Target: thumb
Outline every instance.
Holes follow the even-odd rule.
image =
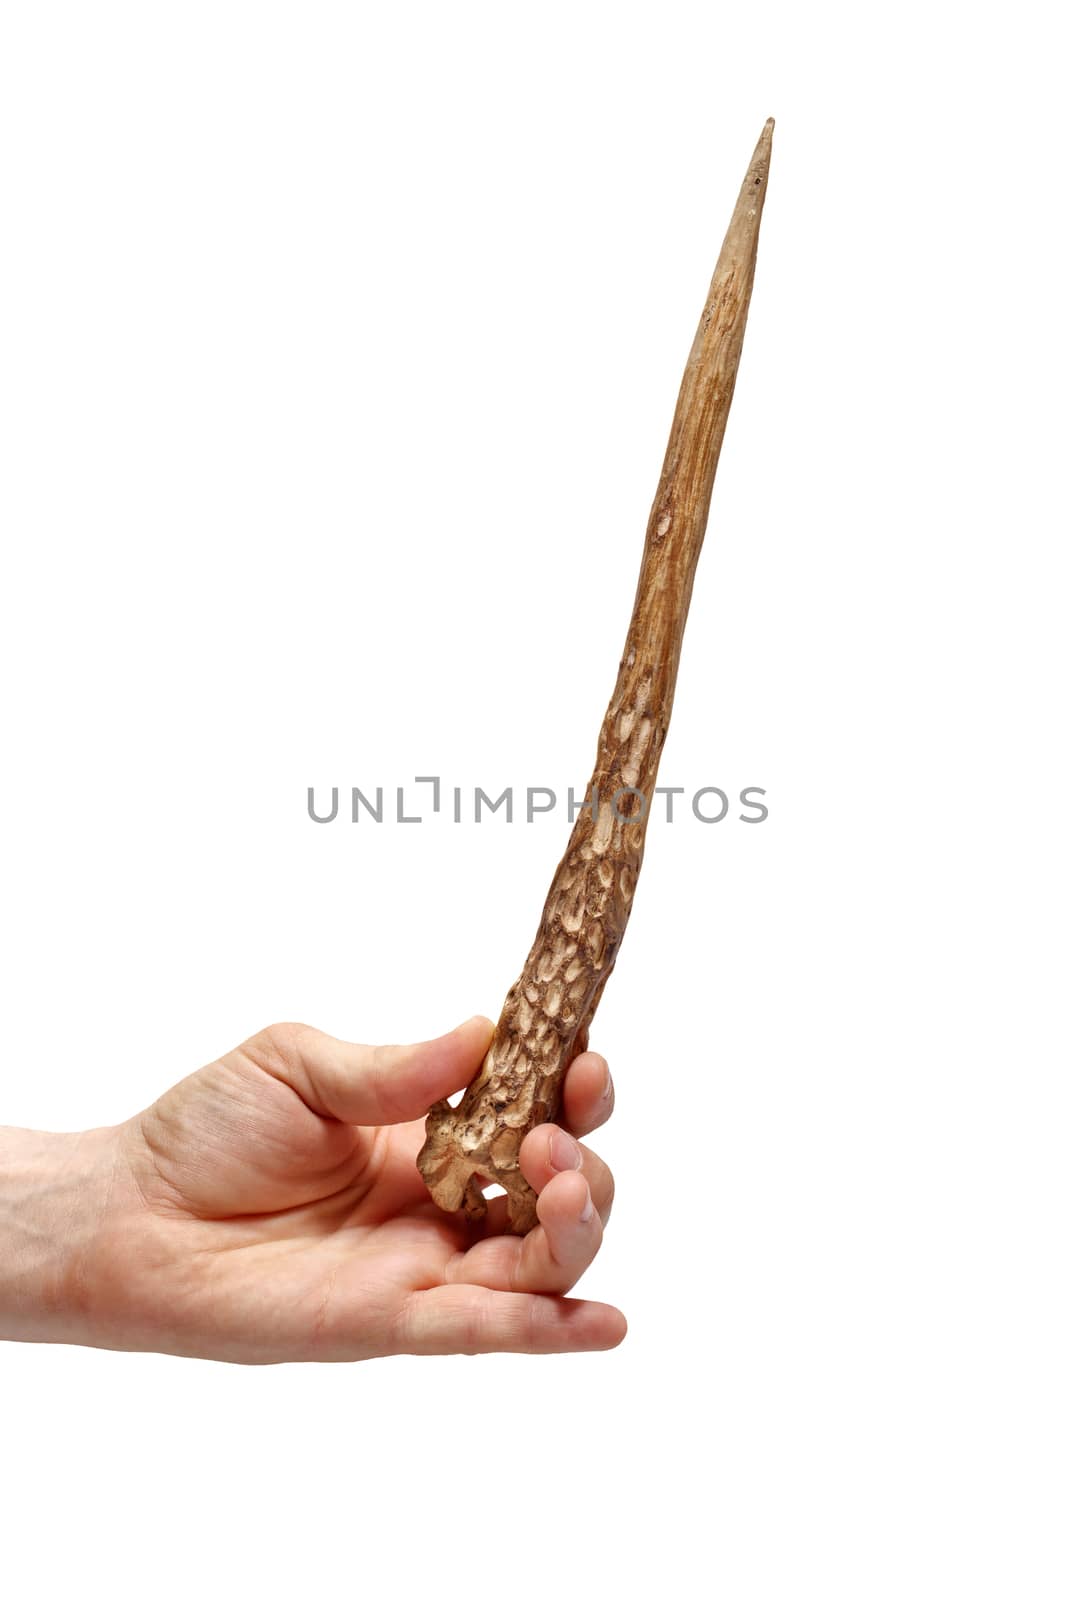
[[[425,1115],[432,1103],[465,1087],[474,1076],[488,1048],[494,1026],[486,1017],[476,1016],[446,1034],[427,1042],[398,1046],[373,1046],[344,1042],[303,1024],[277,1024],[257,1035],[241,1048],[256,1064],[291,1087],[315,1113],[347,1123],[368,1126],[398,1123]]]

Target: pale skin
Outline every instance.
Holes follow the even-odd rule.
[[[620,1343],[627,1327],[619,1309],[568,1295],[599,1249],[613,1194],[612,1174],[581,1139],[608,1119],[614,1101],[605,1059],[589,1051],[576,1059],[565,1076],[561,1123],[535,1127],[521,1145],[520,1167],[538,1196],[538,1225],[521,1240],[504,1232],[503,1196],[490,1199],[488,1218],[476,1226],[436,1208],[415,1166],[430,1103],[466,1087],[487,1048],[493,1024],[478,1016],[440,1038],[417,1045],[376,1047],[346,1043],[302,1025],[276,1024],[177,1084],[145,1111],[118,1126],[74,1135],[0,1129],[0,1338],[158,1352],[245,1363],[356,1360],[391,1354],[602,1351]]]

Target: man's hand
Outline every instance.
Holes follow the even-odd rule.
[[[614,1188],[608,1167],[574,1138],[600,1126],[612,1109],[611,1081],[604,1059],[588,1052],[573,1063],[564,1082],[563,1126],[543,1125],[526,1136],[520,1168],[538,1195],[538,1226],[522,1239],[503,1233],[505,1197],[496,1196],[479,1226],[441,1212],[429,1197],[415,1164],[429,1105],[467,1085],[488,1045],[492,1024],[478,1017],[439,1039],[410,1047],[372,1047],[343,1043],[306,1026],[271,1027],[175,1086],[146,1111],[120,1127],[83,1136],[19,1135],[26,1141],[62,1140],[62,1177],[47,1178],[49,1145],[27,1147],[37,1174],[40,1206],[25,1197],[13,1209],[21,1219],[24,1268],[14,1287],[20,1316],[6,1319],[8,1335],[255,1363],[291,1360],[351,1360],[396,1353],[559,1352],[611,1348],[623,1339],[626,1321],[613,1306],[564,1298],[598,1251]],[[40,1243],[47,1213],[63,1240]],[[4,1284],[0,1280],[0,1332],[4,1331]]]

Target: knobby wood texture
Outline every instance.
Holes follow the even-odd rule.
[[[520,977],[509,991],[486,1058],[457,1107],[439,1101],[431,1110],[418,1166],[436,1203],[448,1212],[463,1208],[473,1220],[486,1214],[483,1185],[500,1184],[507,1193],[507,1224],[517,1234],[534,1227],[536,1197],[518,1168],[519,1145],[532,1127],[557,1115],[565,1069],[587,1045],[589,1027],[625,932],[643,855],[645,823],[671,713],[684,628],[744,336],[774,131],[769,120],[755,149],[724,241],[683,377],[661,476],[650,515],[633,613],[614,693],[603,723],[590,787],[600,806],[581,811],[549,891],[537,935]]]

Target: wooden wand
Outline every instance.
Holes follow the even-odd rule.
[[[524,1234],[534,1226],[536,1197],[518,1167],[519,1144],[532,1128],[557,1116],[565,1070],[587,1046],[588,1030],[626,929],[643,854],[646,822],[673,703],[681,645],[746,326],[771,152],[773,120],[768,121],[755,149],[718,260],[682,381],[660,480],[649,519],[634,608],[614,692],[602,726],[590,789],[594,803],[581,811],[550,888],[539,927],[521,975],[510,990],[482,1066],[455,1108],[443,1100],[432,1107],[417,1165],[437,1205],[478,1219],[487,1212],[483,1184],[500,1184],[507,1193],[507,1221],[513,1233]]]

